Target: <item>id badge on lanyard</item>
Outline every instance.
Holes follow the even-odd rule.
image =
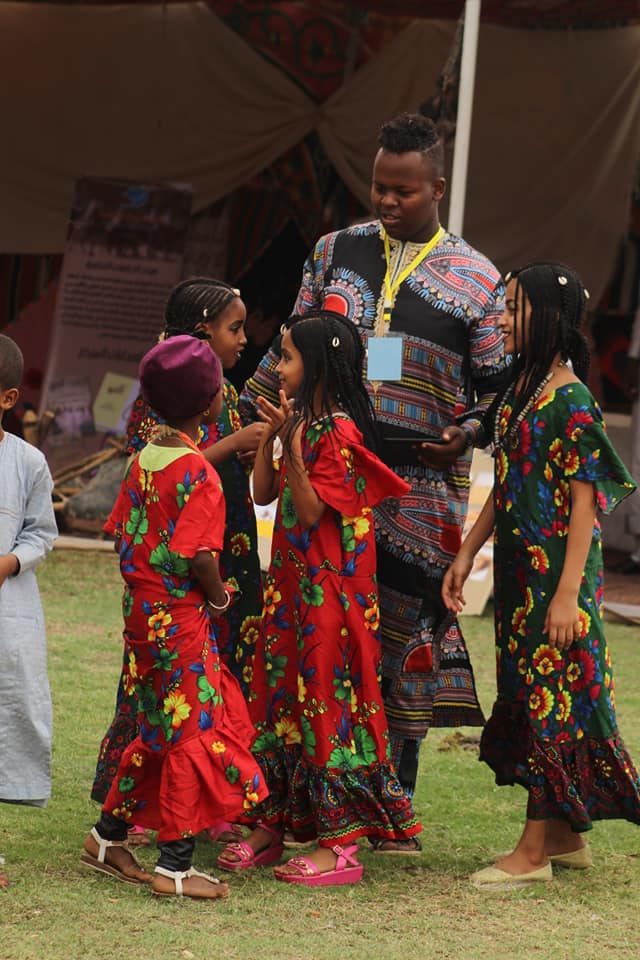
[[[412,260],[396,277],[392,279],[389,239],[384,229],[382,233],[386,265],[386,271],[384,281],[385,299],[382,317],[375,334],[367,338],[367,380],[375,385],[385,381],[398,381],[402,380],[403,337],[395,335],[388,335],[389,326],[396,295],[401,284],[422,262],[444,235],[444,229],[439,225],[437,231]]]
[[[391,381],[400,381],[402,377],[403,337],[395,336],[369,336],[367,340],[367,371],[366,376],[367,380],[376,382]]]

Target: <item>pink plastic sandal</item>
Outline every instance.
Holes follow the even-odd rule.
[[[134,824],[128,829],[127,836],[129,846],[149,846],[151,843],[151,838],[146,828]]]
[[[282,834],[263,824],[258,825],[271,834],[271,840],[268,846],[256,853],[246,841],[236,841],[227,844],[217,860],[218,868],[234,871],[251,869],[260,866],[266,866],[276,862],[282,857],[283,849]],[[234,854],[236,859],[224,859],[227,852]]]
[[[242,827],[238,824],[233,823],[226,821],[220,821],[210,826],[206,831],[207,835],[212,842],[220,842],[226,844],[230,843],[242,838],[243,834]]]
[[[353,856],[358,850],[357,843],[344,848],[338,845],[331,848],[338,858],[334,870],[320,872],[315,864],[304,856],[294,858],[288,861],[287,865],[300,872],[288,874],[273,872],[277,879],[284,882],[310,886],[339,885],[360,882],[364,868]]]

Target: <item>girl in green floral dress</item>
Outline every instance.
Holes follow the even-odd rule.
[[[602,622],[603,581],[600,526],[595,512],[609,513],[635,486],[607,437],[602,414],[583,381],[588,373],[588,350],[579,328],[588,294],[572,271],[558,264],[536,264],[508,277],[505,310],[500,322],[505,339],[505,351],[514,356],[512,381],[497,406],[494,430],[495,479],[493,491],[443,581],[442,597],[450,610],[458,613],[464,605],[463,585],[470,572],[475,554],[493,531],[498,699],[481,738],[481,758],[494,769],[497,784],[521,784],[528,792],[526,823],[518,845],[495,864],[474,874],[471,881],[480,888],[500,888],[552,879],[552,865],[586,869],[592,858],[582,836],[598,818],[622,818],[640,824],[640,780],[617,729],[612,668]]]

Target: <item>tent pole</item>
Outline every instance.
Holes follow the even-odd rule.
[[[448,231],[459,236],[463,229],[466,194],[468,159],[471,129],[475,74],[481,7],[481,0],[466,0],[465,5],[456,127],[451,186],[451,195],[448,220]]]

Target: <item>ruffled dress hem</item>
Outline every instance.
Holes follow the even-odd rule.
[[[266,801],[239,821],[250,824],[260,820],[288,831],[299,841],[317,840],[321,846],[343,845],[354,842],[363,836],[393,840],[405,840],[421,832],[422,828],[392,767],[384,763],[374,763],[346,769],[334,769],[310,765],[299,748],[286,747],[283,751],[257,753],[256,757],[262,769],[269,791]]]
[[[104,804],[104,810],[132,824],[158,831],[158,841],[166,842],[198,834],[216,822],[224,820],[235,822],[266,798],[268,791],[244,740],[225,724],[218,723],[214,726],[173,747],[161,757],[152,744],[144,743],[144,728],[124,752],[118,772]],[[139,779],[141,783],[140,793],[136,796],[136,786]]]
[[[562,819],[568,822],[575,833],[590,830],[595,820],[621,819],[640,824],[640,779],[617,729],[608,737],[599,738],[586,736],[580,739],[560,739],[545,741],[536,737],[523,707],[519,703],[498,701],[483,732],[480,745],[480,760],[488,764],[495,773],[495,782],[499,785],[522,785],[528,792],[527,818],[533,820]]]

